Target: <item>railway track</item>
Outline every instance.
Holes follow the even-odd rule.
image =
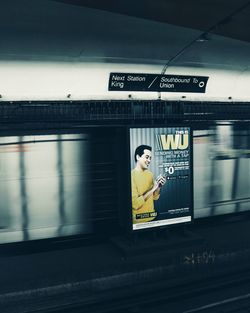
[[[165,282],[148,284],[143,286],[136,286],[113,290],[94,294],[84,295],[81,291],[64,295],[64,304],[61,304],[58,298],[58,304],[52,303],[55,298],[51,297],[42,300],[36,300],[37,304],[33,303],[32,307],[28,308],[27,303],[23,306],[23,310],[19,308],[18,313],[96,313],[195,313],[246,313],[250,312],[250,272],[244,271],[233,275],[221,277],[213,277],[209,280],[182,284],[170,287]],[[9,308],[1,309],[1,313],[12,313],[17,312],[14,307],[9,306]]]

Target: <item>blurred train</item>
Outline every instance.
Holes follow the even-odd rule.
[[[43,126],[39,129],[33,125],[8,127],[0,133],[0,244],[38,239],[79,236],[92,236],[103,234],[109,236],[123,234],[119,224],[121,206],[124,210],[124,197],[123,193],[125,186],[124,177],[128,174],[126,133],[128,126],[120,124],[112,125],[107,124],[101,127],[92,126],[81,123],[69,124],[62,123],[57,127]],[[189,122],[193,129],[193,177],[194,223],[217,216],[231,216],[250,212],[250,125],[245,121],[217,121]]]

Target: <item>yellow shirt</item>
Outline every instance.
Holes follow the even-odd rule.
[[[152,173],[148,170],[140,171],[133,169],[131,173],[132,200],[133,224],[152,221],[156,216],[157,214],[154,209],[154,200],[157,200],[159,197],[159,193],[156,192],[146,200],[144,200],[143,195],[153,187],[154,181]]]

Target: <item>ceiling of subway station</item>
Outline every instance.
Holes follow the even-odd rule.
[[[93,0],[64,0],[52,1],[11,0],[0,2],[0,8],[2,15],[0,22],[0,34],[1,42],[0,59],[7,59],[34,58],[59,60],[65,58],[77,59],[96,58],[108,60],[116,60],[161,63],[172,61],[176,63],[191,63],[195,65],[214,65],[244,67],[248,65],[250,49],[250,1],[242,0],[156,0],[152,1],[146,0],[109,1]]]
[[[0,2],[0,8],[2,15],[0,21],[0,60],[1,72],[11,77],[16,76],[15,89],[20,85],[18,93],[18,100],[25,89],[27,95],[29,83],[26,72],[37,80],[37,90],[47,83],[46,93],[54,96],[55,90],[49,90],[48,75],[60,81],[64,77],[65,81],[61,84],[63,90],[76,88],[79,93],[78,99],[83,97],[79,76],[89,86],[92,77],[92,86],[83,90],[94,90],[90,97],[95,94],[96,76],[101,74],[103,87],[100,91],[100,99],[106,91],[108,75],[111,71],[154,72],[166,73],[167,67],[172,67],[171,73],[205,75],[210,77],[208,93],[216,98],[223,97],[232,98],[231,90],[237,89],[237,97],[243,94],[248,98],[248,82],[250,78],[250,12],[250,0],[142,0],[35,0],[9,0]],[[5,80],[1,82],[6,94],[13,90],[12,85]],[[29,62],[33,66],[25,64],[20,62]],[[94,71],[93,63],[97,64]],[[53,62],[53,68],[48,64]],[[111,94],[105,94],[109,99]]]
[[[126,0],[110,0],[106,1],[98,0],[57,0],[57,1],[82,7],[88,7],[121,14],[174,25],[205,31],[209,31],[215,34],[249,42],[250,40],[250,34],[247,30],[250,28],[250,1],[242,0],[156,0]]]

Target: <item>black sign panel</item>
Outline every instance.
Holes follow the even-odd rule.
[[[130,91],[169,92],[184,92],[201,93],[205,93],[208,77],[204,76],[171,75],[151,74],[128,73],[110,73],[109,84],[109,91]]]

